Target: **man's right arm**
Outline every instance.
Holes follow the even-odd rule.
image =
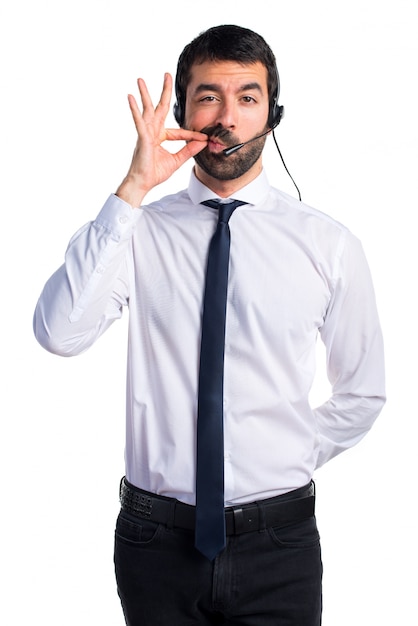
[[[126,277],[125,258],[133,230],[142,214],[141,210],[132,211],[131,206],[115,196],[111,195],[96,219],[78,231],[70,241],[65,258],[65,262],[51,277],[46,284],[37,303],[34,318],[34,330],[36,338],[43,347],[49,351],[62,356],[71,356],[84,352],[122,313],[122,307],[128,302],[128,287]]]
[[[128,287],[124,272],[124,261],[133,230],[143,211],[138,208],[149,191],[166,180],[184,163],[207,145],[207,136],[201,133],[183,129],[165,129],[165,121],[169,110],[172,88],[172,77],[166,73],[160,99],[155,109],[143,79],[137,79],[143,108],[141,113],[133,95],[128,97],[131,112],[137,132],[137,142],[128,172],[115,194],[111,196],[96,219],[78,232],[71,241],[67,250],[65,262],[49,280],[46,284],[37,305],[34,318],[34,333],[41,345],[51,352],[65,356],[77,354],[87,349],[109,326],[116,318],[120,317],[123,305],[127,303]],[[175,153],[168,152],[161,144],[166,141],[186,141],[186,145]]]

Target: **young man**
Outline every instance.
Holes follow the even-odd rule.
[[[35,311],[35,333],[42,346],[55,353],[70,356],[86,349],[130,306],[127,400],[126,475],[121,484],[121,510],[116,527],[115,562],[118,588],[127,624],[152,626],[210,624],[319,626],[321,619],[321,555],[314,511],[313,473],[317,467],[356,443],[368,432],[384,403],[383,346],[370,275],[360,243],[343,225],[270,186],[262,165],[262,153],[267,134],[280,122],[279,82],[274,55],[263,39],[252,31],[234,26],[219,26],[200,34],[182,53],[177,67],[175,116],[181,128],[170,131],[164,127],[172,92],[171,76],[166,75],[160,101],[154,109],[144,81],[138,79],[142,113],[132,95],[128,98],[138,137],[129,173],[94,221],[80,230],[70,243],[64,264],[46,284]],[[307,398],[314,375],[315,342],[319,332],[326,347],[328,375],[334,391],[329,401],[314,410]],[[148,205],[142,204],[148,192],[167,178],[192,156],[195,162],[188,189]],[[187,144],[173,155],[161,143],[181,139]],[[227,303],[219,305],[216,292],[227,279]],[[221,249],[229,276],[211,259]],[[228,224],[223,212],[228,201],[235,207]],[[219,327],[222,335],[221,358],[217,351]],[[207,352],[216,354],[217,361],[207,361]],[[220,453],[221,479],[215,461]]]

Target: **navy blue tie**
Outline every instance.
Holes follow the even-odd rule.
[[[228,221],[236,207],[247,203],[240,201],[221,203],[215,199],[201,203],[219,210],[217,227],[210,243],[208,255],[203,309],[198,398],[196,495],[196,516],[195,547],[211,561],[225,546],[224,479],[223,403],[224,357],[226,304],[228,280],[230,237]]]

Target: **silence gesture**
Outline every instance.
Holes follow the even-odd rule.
[[[165,129],[165,121],[170,107],[172,88],[172,76],[167,73],[164,78],[163,90],[159,101],[155,109],[144,80],[140,78],[137,81],[143,109],[142,114],[133,95],[128,96],[129,105],[138,135],[137,141],[129,171],[115,194],[133,206],[139,207],[145,195],[153,188],[168,179],[182,164],[206,147],[208,139],[206,134],[181,128],[175,129]],[[182,139],[188,143],[176,153],[171,153],[160,145],[165,141],[177,141]]]

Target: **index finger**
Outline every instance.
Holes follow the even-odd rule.
[[[175,129],[166,129],[166,140],[173,141],[181,140],[190,141],[194,140],[202,142],[208,142],[208,135],[199,131],[187,130],[183,128],[177,128]]]

